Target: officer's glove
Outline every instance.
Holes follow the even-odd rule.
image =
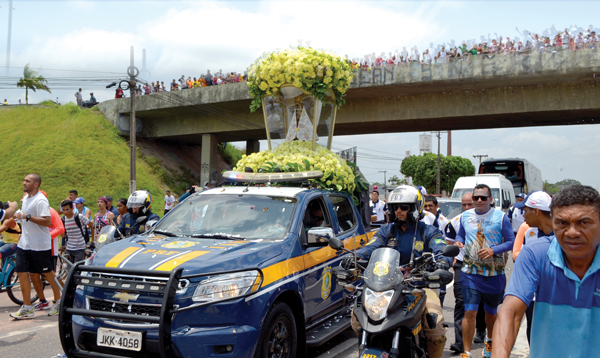
[[[449,263],[445,260],[437,260],[435,264],[436,269],[449,270]]]
[[[342,257],[342,259],[341,266],[345,269],[355,268],[354,267],[354,262],[355,264],[354,255],[349,253]]]

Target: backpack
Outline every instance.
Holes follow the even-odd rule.
[[[81,214],[78,214],[74,215],[74,220],[78,227],[79,227],[86,244],[88,243],[90,239],[89,237],[88,230],[84,230],[81,223],[79,216]],[[62,216],[61,219],[63,223],[63,226],[65,226],[65,216]],[[66,229],[65,230],[64,236],[67,241],[68,237]]]

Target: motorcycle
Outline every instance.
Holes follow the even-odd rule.
[[[453,275],[449,270],[449,264],[444,260],[435,261],[441,256],[453,257],[459,254],[459,248],[453,245],[444,247],[441,254],[435,256],[431,253],[425,253],[412,264],[399,266],[400,252],[391,248],[380,248],[374,251],[369,261],[357,259],[356,254],[346,249],[339,239],[331,238],[328,245],[339,253],[350,252],[355,257],[350,267],[338,266],[332,269],[332,274],[349,292],[355,292],[354,314],[361,328],[357,330],[359,337],[359,357],[370,358],[428,357],[422,319],[427,298],[425,289],[438,289],[452,281]],[[435,317],[427,313],[426,317],[429,328],[434,328],[436,324]],[[351,283],[363,278],[364,287]]]

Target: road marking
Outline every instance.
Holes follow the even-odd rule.
[[[8,338],[9,337],[27,333],[48,328],[57,328],[57,324],[56,323],[54,324],[47,324],[39,326],[38,326],[28,329],[18,331],[14,331],[10,333],[4,335],[0,335],[0,339]]]

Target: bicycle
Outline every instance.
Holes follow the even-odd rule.
[[[23,297],[19,280],[17,273],[15,270],[16,263],[15,262],[15,254],[6,258],[4,264],[0,273],[0,289],[5,289],[9,297],[15,304],[19,305],[23,305]],[[31,303],[37,301],[38,297],[32,285],[31,288],[31,292],[35,294],[31,298]],[[45,283],[42,284],[45,286]]]

